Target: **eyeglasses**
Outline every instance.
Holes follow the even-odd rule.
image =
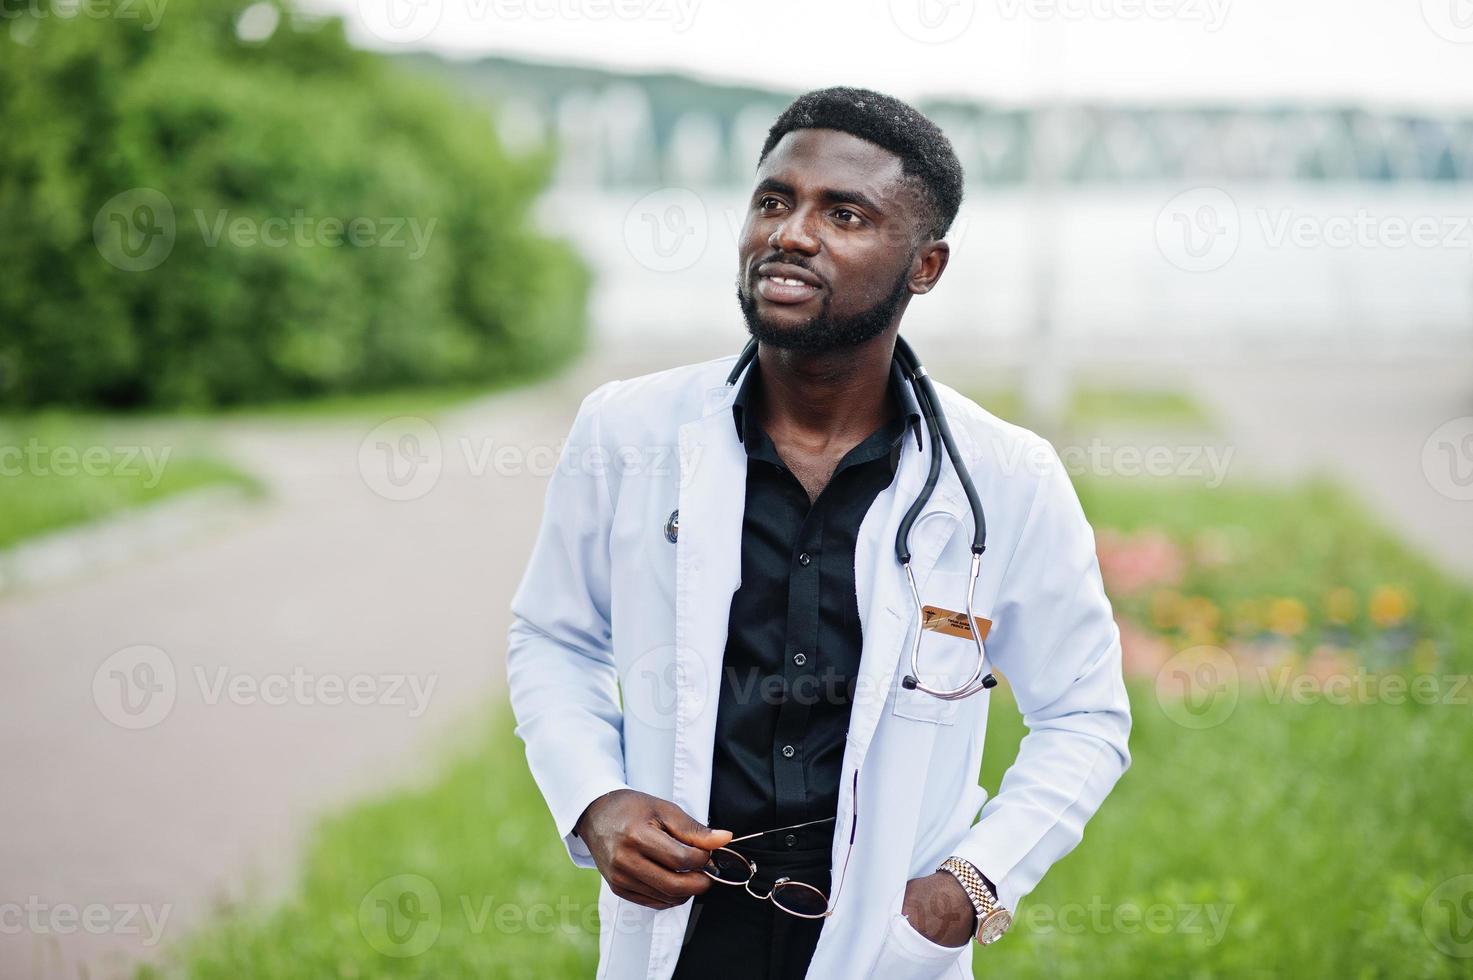
[[[759,894],[751,888],[757,871],[756,863],[732,848],[734,844],[783,831],[794,830],[833,821],[833,817],[773,829],[733,839],[727,845],[713,850],[709,860],[702,870],[708,877],[720,884],[743,887],[749,895],[759,900],[769,900],[782,911],[806,919],[824,919],[833,913],[847,868],[855,837],[858,807],[856,770],[854,777],[854,811],[849,844],[838,889],[831,900],[825,892],[814,885],[793,880],[787,876],[776,878],[767,894]]]

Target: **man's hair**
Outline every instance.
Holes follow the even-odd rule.
[[[842,131],[875,144],[898,155],[902,163],[902,172],[922,195],[926,213],[921,216],[923,232],[935,239],[943,238],[958,212],[963,192],[963,169],[949,140],[932,121],[903,101],[866,89],[837,86],[810,91],[796,98],[780,115],[769,131],[758,161],[758,167],[783,136],[797,129],[824,128]]]

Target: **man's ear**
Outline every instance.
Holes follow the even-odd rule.
[[[913,272],[909,281],[912,293],[918,295],[931,291],[940,279],[949,261],[949,245],[945,240],[933,239],[923,243],[918,250]]]

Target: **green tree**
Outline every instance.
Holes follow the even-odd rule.
[[[0,405],[211,406],[417,384],[486,382],[567,359],[584,346],[589,275],[570,248],[533,230],[528,212],[551,171],[551,149],[520,159],[505,152],[485,111],[346,43],[340,20],[306,20],[287,8],[265,42],[242,42],[236,28],[248,0],[171,0],[156,7],[94,0],[64,18],[44,0],[0,0],[0,353]]]

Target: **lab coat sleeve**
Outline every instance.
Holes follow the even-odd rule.
[[[618,698],[610,613],[610,535],[612,508],[605,469],[597,463],[611,457],[601,449],[599,406],[618,381],[610,381],[591,392],[582,402],[547,487],[541,523],[524,576],[511,601],[513,621],[508,631],[507,677],[517,736],[523,740],[530,769],[575,865],[595,868],[590,851],[571,830],[588,804],[603,794],[626,787],[622,740],[622,714]]]
[[[1066,471],[1054,448],[1042,439],[1036,457],[1045,461],[1028,516],[1000,583],[988,656],[1009,683],[1028,730],[1016,758],[955,854],[973,864],[995,884],[1001,905],[1016,912],[1019,900],[1030,892],[1049,868],[1082,840],[1084,826],[1131,763],[1128,745],[1132,717],[1122,675],[1119,631],[1102,584],[1093,532]]]

